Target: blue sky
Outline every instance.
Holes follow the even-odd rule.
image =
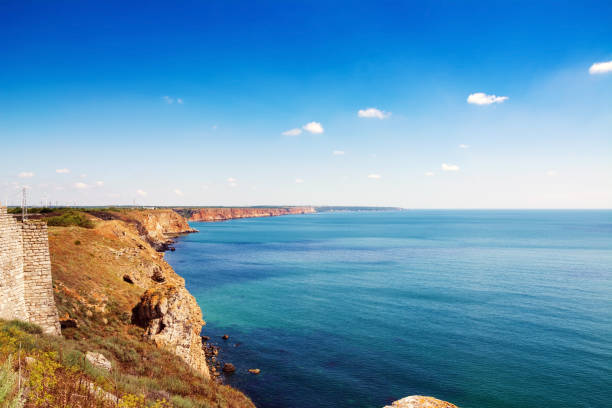
[[[423,1],[419,2],[265,1],[100,2],[50,1],[0,1],[0,182],[0,200],[16,203],[20,186],[28,185],[30,200],[81,204],[235,205],[296,204],[359,205],[391,205],[412,208],[612,208],[612,4],[608,1]]]

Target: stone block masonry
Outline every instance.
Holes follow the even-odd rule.
[[[28,321],[39,325],[45,333],[59,335],[61,334],[58,315],[54,300],[53,294],[47,226],[44,222],[31,221],[19,222],[7,213],[6,207],[0,207],[0,319],[18,319]]]

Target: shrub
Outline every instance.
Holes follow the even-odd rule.
[[[51,226],[60,226],[64,227],[69,226],[78,226],[84,228],[90,228],[90,229],[94,227],[94,223],[84,215],[78,212],[74,211],[70,211],[58,216],[47,218],[47,224]]]
[[[12,363],[12,359],[10,356],[1,367],[0,365],[0,406],[10,408],[19,408],[23,407],[22,394],[21,390],[17,389],[18,377],[17,373],[13,370]]]

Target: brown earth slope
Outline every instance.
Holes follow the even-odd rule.
[[[192,295],[185,289],[184,280],[165,262],[159,249],[169,244],[172,236],[193,231],[182,217],[172,210],[156,210],[136,211],[124,211],[92,212],[86,215],[93,219],[95,227],[90,229],[73,226],[65,227],[50,227],[49,238],[56,303],[63,323],[63,334],[68,338],[96,343],[123,373],[130,376],[143,376],[152,379],[143,384],[144,391],[163,390],[196,400],[224,402],[206,406],[249,407],[253,404],[243,395],[228,387],[217,384],[210,380],[200,336],[203,323],[201,311]],[[169,382],[181,382],[180,386],[163,386]],[[168,352],[179,357],[168,357]]]

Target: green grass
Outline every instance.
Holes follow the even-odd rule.
[[[75,211],[70,211],[63,214],[46,219],[48,225],[53,226],[59,226],[63,227],[72,226],[76,226],[84,228],[94,228],[94,223],[83,214]]]

